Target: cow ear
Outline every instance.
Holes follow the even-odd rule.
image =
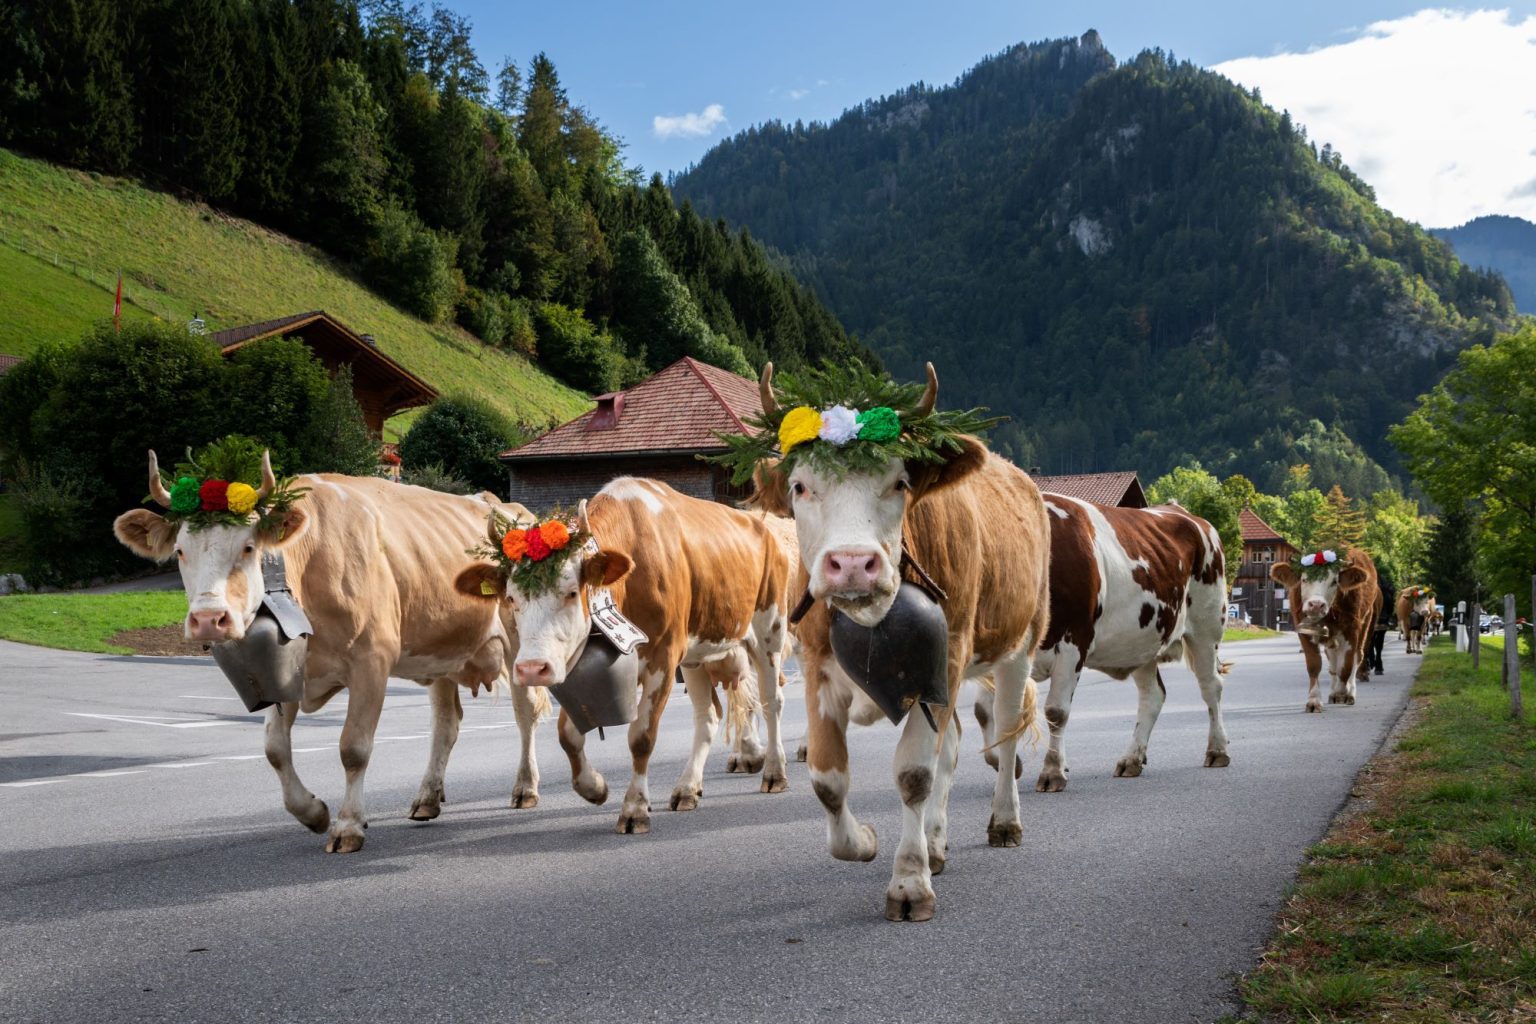
[[[956,438],[961,450],[947,454],[945,461],[941,464],[909,462],[907,466],[914,502],[930,493],[955,485],[982,468],[988,457],[988,449],[979,439],[966,435],[961,435]]]
[[[1353,590],[1363,585],[1367,580],[1367,575],[1364,570],[1356,566],[1347,566],[1339,572],[1339,585],[1341,590]]]
[[[139,556],[156,561],[164,561],[170,558],[174,552],[178,527],[161,516],[147,509],[133,509],[118,517],[113,523],[113,532],[119,541]]]
[[[631,558],[620,551],[600,551],[585,560],[582,567],[582,583],[589,586],[604,587],[613,585],[628,575],[633,567]]]
[[[500,569],[488,563],[474,563],[461,570],[454,581],[454,589],[460,594],[479,600],[499,600],[505,595],[505,586]]]
[[[311,517],[302,507],[295,505],[287,509],[280,519],[266,521],[259,531],[260,539],[265,547],[273,549],[282,549],[299,539],[310,527]]]
[[[1299,581],[1299,576],[1295,568],[1289,562],[1276,562],[1270,570],[1270,576],[1273,581],[1287,587],[1295,586]]]
[[[751,507],[763,510],[770,514],[782,517],[792,517],[793,511],[788,495],[788,480],[779,462],[760,462],[753,474],[754,491],[746,503]]]

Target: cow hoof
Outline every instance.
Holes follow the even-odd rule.
[[[788,788],[787,778],[782,772],[776,771],[764,772],[761,780],[760,789],[761,793],[769,794],[785,792]]]
[[[1124,777],[1131,778],[1138,777],[1142,774],[1144,761],[1143,759],[1132,757],[1122,757],[1117,763],[1114,773],[1114,777]]]
[[[929,850],[929,862],[930,874],[935,877],[942,875],[946,865],[947,860],[944,854]]]
[[[670,799],[670,810],[681,812],[692,811],[698,807],[702,794],[702,788],[686,790],[680,788],[673,792]]]
[[[515,809],[532,809],[537,807],[539,802],[539,796],[536,790],[527,790],[518,788],[513,791],[510,801],[510,808]]]
[[[412,803],[408,816],[410,820],[419,821],[429,821],[438,817],[442,811],[439,803],[435,802],[425,802],[420,799]]]
[[[808,748],[805,743],[801,743],[797,748],[795,758],[797,762],[802,763],[806,762],[808,757]]]
[[[925,895],[909,896],[904,893],[897,895],[887,894],[885,914],[886,919],[893,922],[908,921],[918,923],[931,920],[935,912],[937,898],[930,892]]]
[[[326,852],[332,854],[347,854],[359,851],[364,846],[364,837],[360,831],[333,831],[325,847]]]
[[[1346,703],[1346,699],[1344,695],[1340,694],[1331,694],[1328,699],[1328,703],[1333,704],[1341,704]]]
[[[1355,703],[1355,696],[1351,694],[1349,695],[1345,695],[1342,699],[1342,703],[1348,706],[1353,706]]]
[[[607,784],[601,775],[595,775],[594,781],[585,782],[579,777],[573,781],[573,788],[584,799],[590,803],[600,805],[606,802],[609,792]]]
[[[1042,772],[1038,779],[1035,788],[1037,792],[1047,793],[1064,791],[1067,781],[1065,774]]]
[[[766,753],[759,754],[739,754],[731,755],[727,761],[727,771],[731,773],[756,774],[762,770],[766,760]]]
[[[1000,825],[996,823],[995,819],[989,819],[987,830],[989,846],[1002,848],[1020,847],[1022,840],[1022,825],[1017,822],[1004,823]]]
[[[1223,752],[1208,751],[1205,758],[1204,767],[1216,767],[1218,768],[1230,766],[1230,757],[1227,753]]]
[[[1306,713],[1321,713],[1322,709],[1322,706],[1320,702],[1314,699],[1308,701],[1305,707]]]
[[[871,862],[878,854],[878,837],[874,827],[862,823],[857,826],[857,838],[850,843],[840,844],[834,841],[830,848],[830,852],[835,859],[852,862]]]
[[[631,834],[636,835],[645,834],[650,831],[650,820],[648,811],[641,811],[633,813],[625,812],[620,815],[615,827],[615,833],[620,834]]]
[[[317,798],[312,798],[312,805],[306,813],[296,816],[303,825],[316,834],[324,834],[329,830],[330,820],[329,810],[325,803]]]

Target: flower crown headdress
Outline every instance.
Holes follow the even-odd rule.
[[[497,565],[504,580],[510,579],[526,595],[538,595],[554,590],[565,562],[585,546],[592,534],[586,526],[584,508],[574,523],[567,522],[567,517],[557,512],[553,517],[524,528],[506,521],[499,512],[492,510],[487,518],[487,540],[467,553],[488,558]]]
[[[265,532],[274,520],[280,520],[309,489],[293,487],[292,477],[278,483],[271,466],[270,453],[248,438],[233,434],[204,446],[195,456],[189,447],[184,461],[177,464],[173,478],[162,475],[155,451],[148,452],[149,497],[165,509],[164,518],[172,522],[185,523],[195,531],[218,525],[242,527],[254,522]]]
[[[934,411],[938,382],[932,363],[927,364],[927,386],[899,383],[853,359],[844,367],[824,361],[820,367],[781,377],[775,389],[772,362],[765,365],[759,384],[763,415],[746,420],[756,430],[749,434],[716,433],[728,451],[703,458],[730,468],[734,485],[749,482],[757,464],[780,453],[785,471],[802,461],[841,477],[850,472],[882,470],[890,457],[929,463],[943,463],[946,454],[961,451],[960,435],[977,434],[1002,421],[1003,417],[985,417],[983,409]]]
[[[1301,575],[1309,579],[1318,579],[1326,577],[1339,561],[1337,553],[1331,549],[1324,549],[1302,556],[1299,560],[1298,567]]]

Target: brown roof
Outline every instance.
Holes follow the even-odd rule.
[[[504,461],[595,457],[612,454],[681,453],[724,450],[714,431],[739,433],[747,431],[744,420],[762,413],[757,384],[734,374],[686,356],[618,396],[604,396],[600,406],[522,446],[500,454]],[[596,422],[600,411],[608,421],[617,398],[623,400],[617,423]]]
[[[1285,539],[1250,508],[1244,508],[1239,514],[1242,542],[1285,541]]]
[[[1135,471],[1098,473],[1050,476],[1036,475],[1032,478],[1041,491],[1059,494],[1102,505],[1143,508],[1149,505]]]
[[[3,376],[22,361],[23,357],[6,354],[0,354],[0,376]]]

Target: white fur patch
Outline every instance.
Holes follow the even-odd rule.
[[[637,501],[653,514],[660,515],[664,513],[664,505],[659,496],[659,490],[653,486],[647,486],[648,482],[632,477],[619,477],[608,483],[599,493],[618,500]]]

